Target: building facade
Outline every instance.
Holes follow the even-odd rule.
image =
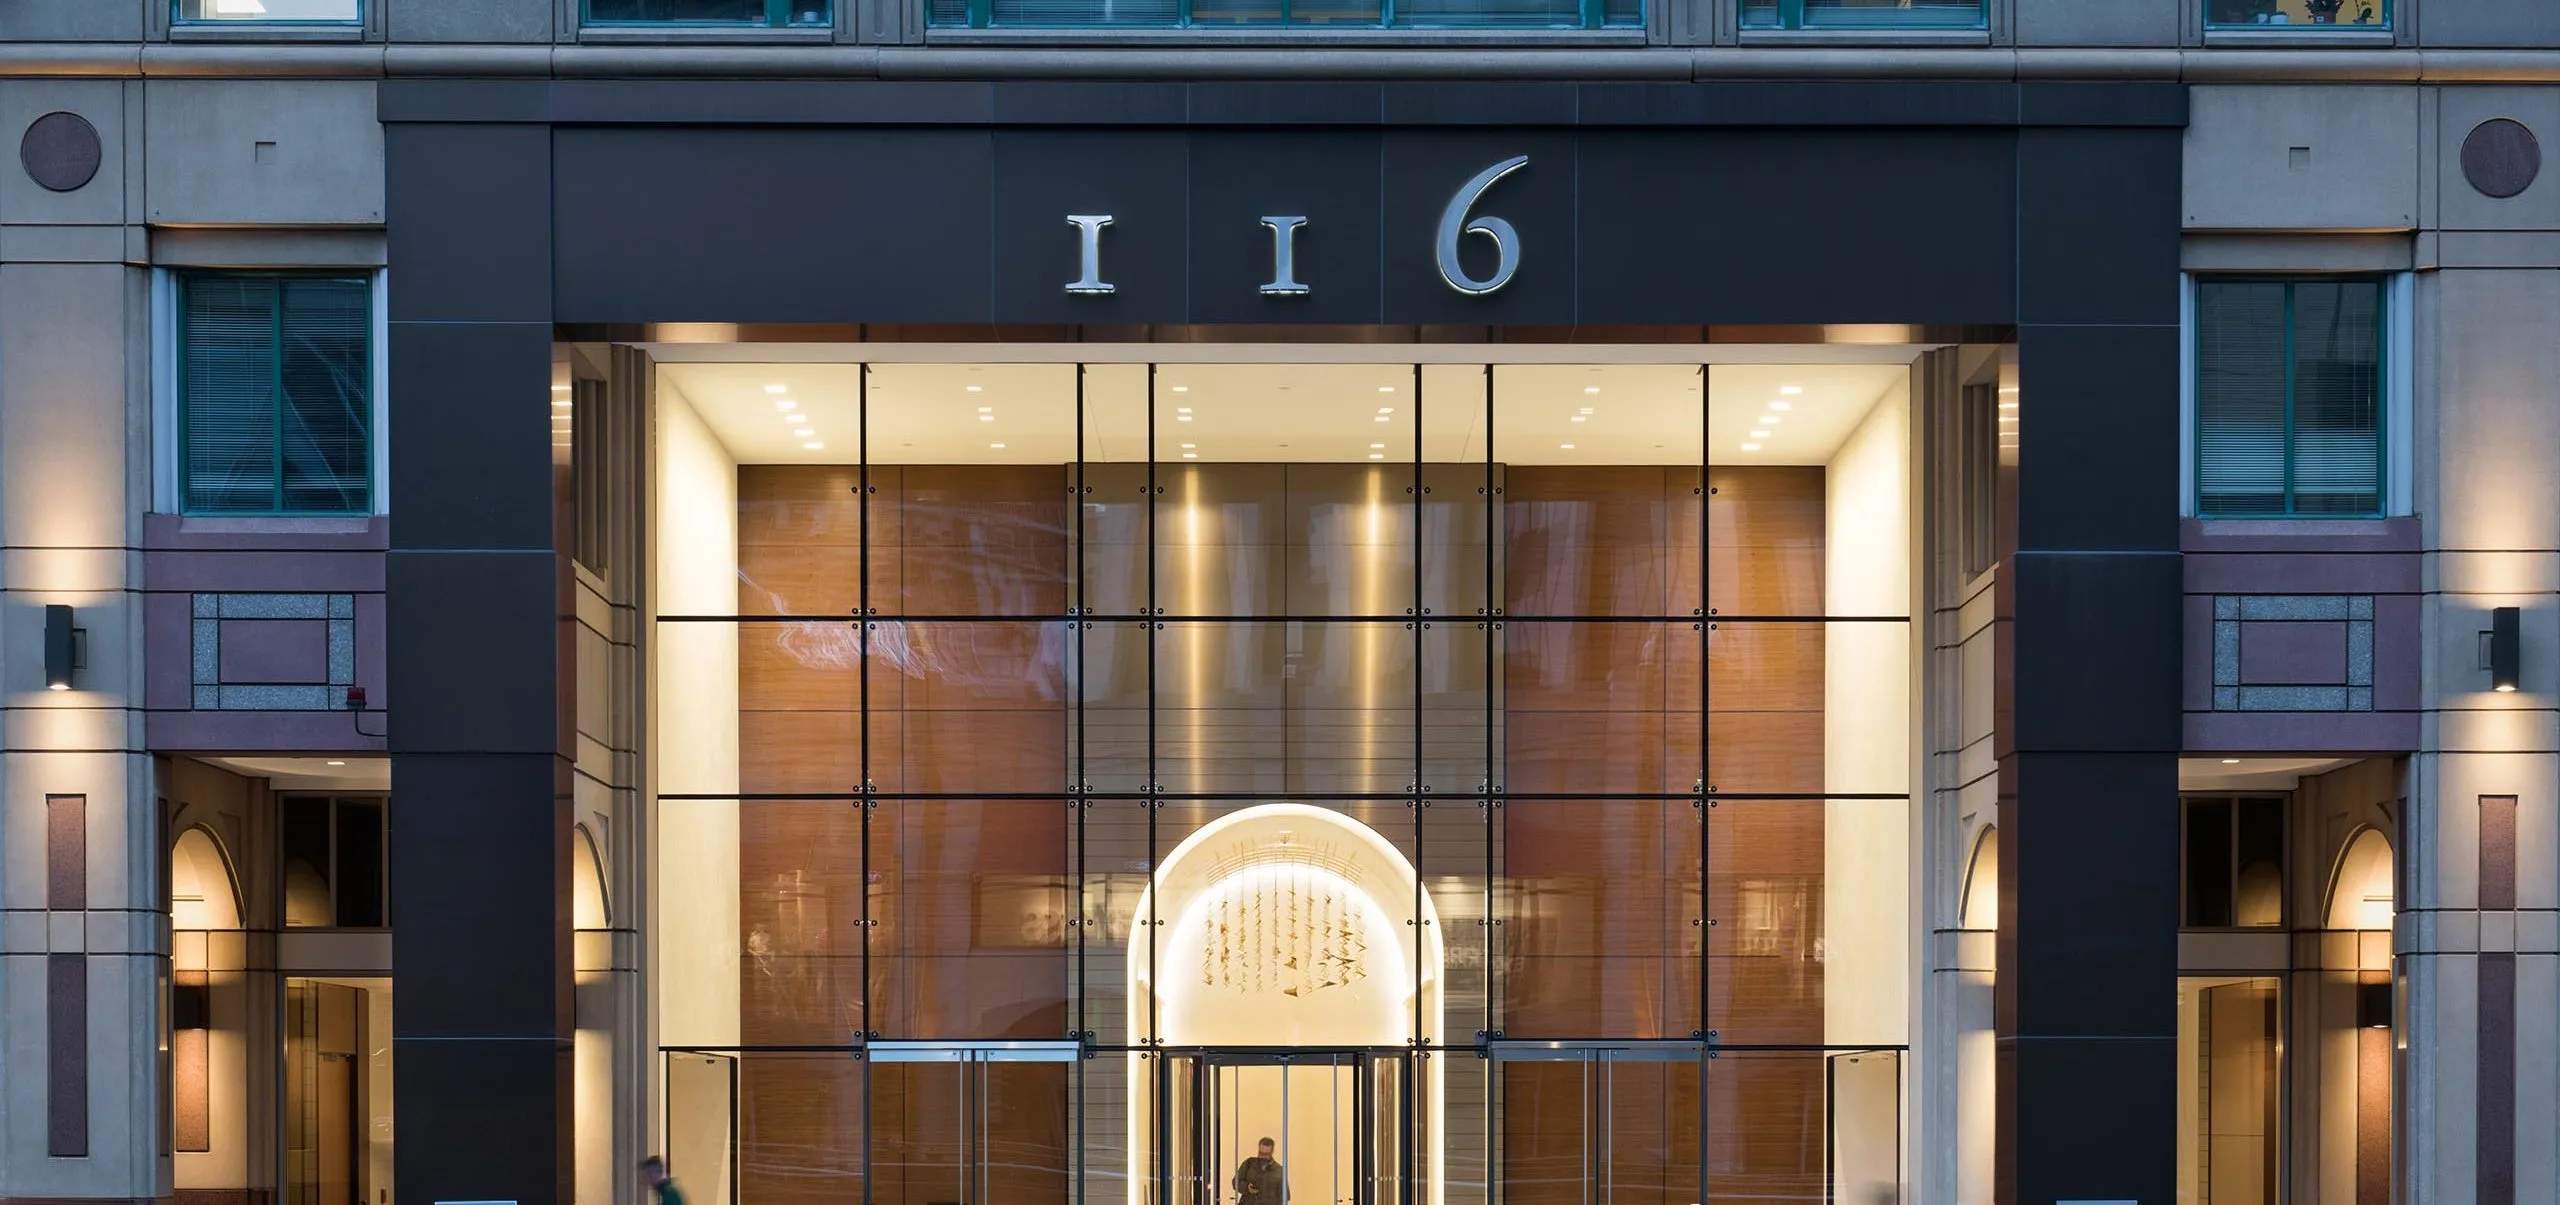
[[[1373,0],[11,0],[0,34],[0,404],[0,1201],[316,1205],[635,1201],[650,1154],[700,1203],[1688,1205],[1715,1200],[2560,1205],[2560,354],[2560,193],[2538,146],[2560,128],[2560,17],[2513,0]]]

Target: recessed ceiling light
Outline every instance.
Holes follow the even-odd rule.
[[[803,444],[804,449],[811,450],[823,450],[825,446],[822,442],[811,441]]]
[[[555,408],[567,408],[571,407],[573,403],[568,400],[556,400],[551,403]]]
[[[1196,449],[1196,443],[1183,443],[1179,446],[1185,450]]]
[[[1784,418],[1774,415],[1765,415],[1760,420],[1761,425],[1773,425],[1782,422]]]
[[[1185,414],[1176,416],[1176,421],[1186,423],[1193,421],[1192,416]]]
[[[1559,445],[1561,450],[1573,450],[1577,445],[1567,442]]]
[[[1193,452],[1187,452],[1182,454],[1184,459],[1197,459],[1197,453]]]
[[[1578,408],[1577,413],[1587,416],[1596,413],[1596,408],[1587,406]]]
[[[327,760],[326,765],[334,767],[344,767],[347,763],[342,760]]]
[[[807,428],[799,428],[794,430],[793,434],[797,437],[805,439],[815,436],[814,430]]]
[[[789,399],[784,399],[774,402],[778,410],[787,411],[793,410],[797,408],[797,402]]]
[[[1783,395],[1792,396],[1801,395],[1803,391],[1802,387],[1798,385],[1782,385],[1778,391]]]
[[[2014,410],[2018,408],[2019,403],[2012,401],[1999,402],[1999,409],[2004,410]]]
[[[1383,406],[1378,408],[1378,414],[1385,415],[1394,413],[1394,407],[1390,406]]]
[[[1171,387],[1173,393],[1187,393],[1190,388],[1186,385],[1175,385]]]
[[[769,384],[764,387],[766,393],[776,395],[783,394],[788,392],[788,387],[783,384]]]
[[[1740,445],[1741,450],[1745,452],[1755,452],[1761,450],[1762,444],[1746,442]]]
[[[1378,387],[1378,392],[1389,394],[1396,392],[1396,387],[1392,385],[1382,385]]]
[[[571,392],[571,386],[564,384],[560,384],[551,386],[551,392],[558,394],[563,394]]]
[[[981,413],[978,417],[978,421],[985,422],[992,422],[996,421],[996,417],[991,413]]]
[[[2235,765],[2240,764],[2241,759],[2233,758],[2226,758],[2221,760],[2221,764],[2228,765]]]
[[[1754,430],[1750,432],[1750,437],[1754,439],[1764,439],[1769,438],[1770,434],[1767,430]]]
[[[983,392],[983,388],[981,385],[971,384],[964,387],[966,392],[976,393]]]
[[[1769,408],[1776,411],[1790,411],[1792,408],[1792,404],[1784,401],[1773,401]]]
[[[1387,445],[1383,443],[1371,443],[1370,448],[1374,450],[1380,449],[1384,449]]]
[[[992,406],[981,406],[977,408],[979,413],[984,414],[992,413]]]
[[[1391,416],[1385,415],[1379,415],[1374,418],[1374,422],[1383,423],[1387,423],[1392,421]]]
[[[1178,414],[1188,414],[1192,413],[1192,408],[1184,406],[1175,408]]]
[[[1001,450],[1005,448],[1006,444],[1002,442],[992,442],[988,445],[990,449]]]
[[[1373,452],[1368,454],[1368,458],[1374,460],[1384,460],[1384,453]]]
[[[1583,392],[1586,394],[1595,395],[1600,392],[1600,387],[1595,385],[1584,387]]]
[[[1569,421],[1575,423],[1579,423],[1586,422],[1588,415],[1579,415],[1570,416]]]

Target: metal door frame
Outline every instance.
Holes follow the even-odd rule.
[[[986,1067],[991,1064],[1028,1063],[1075,1063],[1086,1057],[1084,1043],[1074,1040],[872,1040],[855,1047],[854,1057],[864,1063],[864,1099],[867,1119],[876,1088],[869,1069],[872,1064],[951,1064],[960,1074],[961,1185],[959,1205],[994,1205],[989,1180],[989,1109]],[[871,1155],[865,1150],[865,1166]]]
[[[1192,1062],[1190,1139],[1195,1163],[1213,1147],[1216,1069],[1232,1067],[1312,1065],[1347,1067],[1353,1072],[1352,1131],[1354,1142],[1353,1192],[1347,1201],[1335,1201],[1331,1205],[1411,1205],[1413,1144],[1408,1137],[1398,1140],[1399,1188],[1396,1201],[1377,1200],[1376,1138],[1383,1120],[1379,1115],[1375,1075],[1379,1065],[1395,1062],[1400,1102],[1397,1115],[1409,1124],[1416,1087],[1414,1051],[1401,1047],[1346,1046],[1272,1047],[1215,1046],[1211,1047],[1164,1047],[1157,1052],[1166,1059],[1182,1058]],[[1204,1178],[1203,1199],[1186,1205],[1224,1205],[1225,1184],[1223,1176]]]

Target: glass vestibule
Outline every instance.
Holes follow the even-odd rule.
[[[1168,1139],[1259,1076],[1353,1085],[1355,1133],[1283,1164],[1351,1166],[1360,1190],[1440,1205],[1543,1192],[1559,1157],[1530,1132],[1564,1099],[1532,1068],[1486,1063],[1492,1042],[1670,1042],[1703,1071],[1629,1070],[1609,1092],[1649,1096],[1652,1120],[1607,1129],[1624,1197],[1646,1182],[1670,1205],[1713,1191],[1821,1195],[1836,1155],[1843,1053],[1899,1050],[1907,992],[1909,349],[1881,349],[1834,364],[1086,363],[661,364],[655,405],[661,1042],[708,1061],[694,1079],[726,1101],[739,1198],[956,1200],[917,1175],[950,1152],[921,1155],[851,1055],[882,1042],[1071,1041],[1090,1058],[1029,1071],[977,1116],[1028,1200],[1168,1200],[1228,1186],[1235,1135]]]

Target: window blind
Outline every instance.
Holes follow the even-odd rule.
[[[2197,506],[2200,514],[2227,517],[2378,514],[2381,500],[2381,284],[2368,279],[2321,281],[2209,281],[2198,285],[2196,310]]]
[[[209,275],[189,278],[182,283],[180,325],[183,506],[189,513],[361,513],[370,509],[370,284],[364,280]]]

